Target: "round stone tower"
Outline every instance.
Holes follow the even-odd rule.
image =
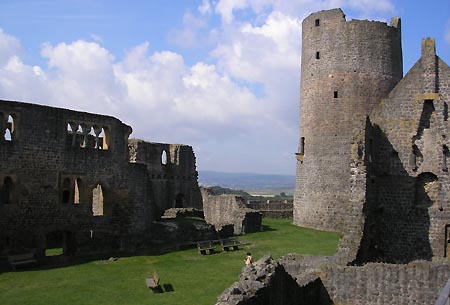
[[[400,18],[393,18],[390,25],[380,22],[356,20],[346,21],[344,13],[339,8],[310,14],[303,22],[300,111],[300,143],[297,155],[297,164],[296,187],[294,205],[294,223],[301,226],[327,230],[341,231],[350,213],[351,171],[351,151],[355,135],[364,128],[366,117],[389,93],[402,77],[402,59]]]

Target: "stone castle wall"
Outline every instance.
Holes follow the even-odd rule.
[[[257,210],[261,213],[263,217],[274,218],[293,218],[293,202],[287,202],[287,200],[283,201],[279,201],[267,200],[267,202],[257,201],[249,201],[246,203],[246,207]]]
[[[242,234],[261,231],[262,225],[262,216],[260,212],[245,207],[245,200],[239,196],[230,194],[214,195],[206,188],[202,188],[201,191],[203,203],[203,211],[206,222],[214,225],[219,232],[223,226],[232,225],[233,227],[234,234]]]
[[[447,244],[446,227],[450,222],[450,210],[449,199],[450,179],[447,166],[449,129],[448,114],[450,68],[436,56],[434,40],[427,39],[423,41],[421,58],[377,110],[370,117],[371,131],[368,139],[371,149],[368,164],[369,169],[367,192],[372,194],[366,208],[365,240],[362,251],[376,248],[378,252],[376,259],[394,262],[447,256]]]
[[[437,263],[421,261],[408,264],[393,264],[371,263],[362,266],[348,266],[337,264],[334,257],[303,256],[290,254],[275,261],[268,257],[263,257],[252,266],[243,268],[239,281],[234,283],[219,296],[217,304],[222,305],[252,305],[256,304],[289,305],[314,304],[321,305],[344,304],[434,304],[447,281],[450,276],[450,266],[446,263]]]
[[[151,143],[133,139],[129,141],[130,153],[130,162],[134,163],[145,164],[149,173],[151,186],[155,199],[155,208],[159,214],[163,213],[165,209],[176,208],[191,207],[201,209],[202,207],[201,195],[197,180],[198,174],[195,167],[196,161],[192,147],[186,145],[172,144]]]
[[[346,21],[343,12],[339,9],[313,13],[303,21],[302,52],[302,69],[300,107],[300,142],[298,154],[296,186],[294,209],[294,223],[298,225],[330,230],[341,230],[346,222],[345,216],[351,196],[350,179],[351,148],[355,131],[361,129],[366,116],[389,92],[402,77],[402,64],[400,19],[393,19],[390,26],[384,23],[354,20]]]
[[[172,198],[161,196],[182,190],[188,200],[182,202],[185,206],[201,204],[201,199],[191,194],[199,191],[196,182],[195,159],[191,147],[177,146],[182,157],[175,167],[169,158],[166,169],[142,162],[130,163],[130,156],[128,138],[132,131],[131,127],[112,117],[12,101],[0,101],[0,124],[2,131],[0,143],[0,255],[15,252],[23,252],[35,248],[42,255],[56,235],[66,254],[93,250],[118,249],[131,244],[138,245],[144,243],[150,234],[151,221],[160,216],[156,202],[161,206],[175,204]],[[167,172],[167,168],[176,176],[168,178],[155,178],[152,173]],[[165,149],[167,145],[152,143],[152,148]],[[158,179],[167,179],[167,185],[157,186]],[[139,158],[142,154],[139,148],[133,151]]]
[[[303,226],[341,231],[342,235],[336,254],[332,257],[303,256],[294,254],[286,255],[277,263],[267,262],[268,267],[256,267],[256,276],[245,269],[239,282],[234,284],[219,297],[219,302],[229,300],[231,304],[433,304],[450,276],[450,266],[448,262],[450,234],[449,178],[448,107],[450,95],[450,67],[436,55],[434,39],[423,39],[421,58],[400,82],[401,58],[399,19],[393,19],[391,26],[363,21],[346,22],[340,9],[311,14],[303,23],[303,36],[300,144],[298,154],[297,182],[294,206],[294,222]],[[322,58],[327,59],[328,52],[333,55],[328,63],[321,65]],[[364,49],[370,45],[377,54]],[[258,274],[258,270],[270,270],[265,274]],[[313,59],[314,49],[321,53]],[[304,301],[305,293],[312,298]],[[319,29],[324,24],[326,31]],[[291,285],[294,279],[298,285]]]

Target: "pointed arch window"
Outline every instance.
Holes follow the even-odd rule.
[[[164,149],[161,156],[161,163],[164,165],[168,164],[167,163],[167,153]]]
[[[104,214],[103,205],[104,201],[102,186],[99,184],[97,184],[92,193],[92,208],[93,216],[103,216]]]
[[[14,126],[14,119],[12,115],[8,115],[7,124],[6,122],[6,127],[4,130],[4,139],[7,141],[11,141],[13,140]]]
[[[76,178],[74,184],[74,193],[73,197],[74,199],[73,203],[75,204],[79,204],[80,202],[80,188],[82,184],[82,182],[80,178]]]

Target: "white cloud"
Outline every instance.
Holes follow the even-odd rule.
[[[203,0],[202,4],[198,7],[199,12],[204,15],[207,14],[211,14],[212,12],[211,4],[210,4],[209,0]]]
[[[5,64],[12,56],[17,55],[21,52],[21,46],[19,40],[14,37],[7,34],[0,27],[0,65]]]
[[[258,171],[263,161],[265,171],[293,173],[295,160],[292,154],[296,151],[297,141],[301,40],[301,20],[313,11],[338,7],[364,15],[390,13],[393,9],[392,0],[220,0],[214,1],[204,0],[194,13],[187,11],[183,17],[183,27],[168,34],[169,40],[176,45],[187,48],[207,48],[208,57],[188,65],[182,55],[169,51],[149,52],[148,41],[130,48],[123,59],[117,59],[101,43],[101,38],[91,37],[95,42],[80,41],[42,45],[41,54],[47,61],[47,65],[41,67],[24,64],[20,56],[21,46],[18,39],[0,30],[0,98],[42,103],[79,110],[112,115],[133,126],[133,136],[153,141],[187,143],[195,146],[199,167],[220,170],[237,170]],[[222,24],[212,27],[214,17],[221,18]],[[264,157],[254,155],[254,151],[265,151]],[[450,44],[450,34],[448,30],[447,39]],[[231,166],[229,159],[235,160]]]
[[[210,45],[213,40],[216,31],[208,29],[208,25],[207,18],[203,16],[198,17],[193,14],[189,11],[186,11],[183,16],[183,27],[180,29],[175,29],[171,30],[168,34],[168,40],[175,45],[185,48],[199,48],[204,47]]]
[[[290,1],[280,0],[219,0],[215,6],[215,12],[221,16],[224,23],[230,23],[234,21],[236,16],[235,12],[248,9],[258,16],[270,14],[271,12],[278,11],[286,15],[293,16],[303,19],[309,13],[321,10],[341,7],[345,9],[348,8],[358,12],[358,16],[367,18],[374,17],[382,13],[392,13],[394,10],[393,0],[294,0]]]

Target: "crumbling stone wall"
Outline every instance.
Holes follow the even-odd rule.
[[[267,200],[266,202],[256,201],[250,201],[246,203],[246,207],[257,210],[261,213],[263,217],[276,218],[293,218],[293,202],[287,202],[287,200],[283,201],[279,201]]]
[[[145,164],[149,173],[151,188],[153,192],[155,200],[155,208],[158,214],[162,214],[167,209],[189,207],[201,209],[202,202],[199,188],[197,180],[198,176],[196,169],[196,162],[195,155],[191,146],[186,145],[174,144],[150,143],[135,139],[131,139],[128,144],[130,149],[130,162],[134,163]]]
[[[450,155],[448,145],[448,106],[450,95],[450,68],[436,55],[434,39],[423,39],[421,58],[400,82],[401,58],[399,19],[394,19],[390,27],[364,21],[352,21],[343,26],[345,20],[340,9],[314,13],[303,21],[303,36],[300,146],[298,152],[297,182],[294,205],[294,220],[297,224],[315,228],[338,230],[343,234],[336,255],[332,257],[322,257],[287,255],[277,262],[284,268],[276,268],[273,273],[286,272],[291,277],[270,275],[282,282],[265,281],[260,290],[268,304],[279,304],[271,297],[278,294],[270,288],[291,285],[294,278],[299,288],[303,288],[319,279],[333,304],[433,304],[450,276],[450,265],[445,258],[448,254],[450,220],[448,159]],[[251,297],[241,299],[237,304],[260,304],[261,300],[256,292],[247,288],[227,292]],[[372,46],[378,55],[367,50],[358,52],[371,44],[363,42],[370,37],[377,46]],[[234,288],[251,287],[242,279]],[[375,29],[374,35],[364,36]],[[307,288],[313,295],[316,289]],[[384,38],[376,36],[384,32]],[[346,46],[339,45],[345,40]],[[373,82],[367,81],[374,76]]]
[[[234,283],[219,296],[218,301],[215,305],[264,305],[268,304],[273,305],[331,305],[332,303],[320,279],[316,276],[309,276],[304,285],[300,285],[285,270],[283,265],[275,261],[269,256],[265,256],[249,267],[244,267],[240,276],[239,281]]]
[[[445,228],[450,219],[449,186],[449,176],[447,168],[449,125],[447,120],[450,82],[450,68],[436,55],[434,39],[425,39],[422,44],[422,56],[405,77],[370,117],[369,138],[371,149],[368,164],[369,169],[367,191],[371,196],[366,208],[365,240],[361,252],[371,249],[372,257],[365,260],[379,260],[395,262],[446,256],[447,239]]]
[[[152,164],[142,157],[140,148],[146,146],[145,142],[139,142],[132,153],[136,162],[130,163],[128,137],[132,131],[131,127],[112,117],[20,102],[0,100],[0,256],[34,249],[43,256],[45,249],[57,239],[65,254],[71,254],[88,251],[104,251],[108,249],[131,249],[146,242],[151,234],[151,222],[160,216],[158,207],[163,205],[160,200],[170,200],[169,206],[174,204],[175,192],[187,194],[183,206],[201,202],[200,196],[196,202],[190,192],[195,193],[196,182],[195,159],[191,148],[186,146],[152,143],[147,145],[161,149],[167,147],[168,162],[166,166]],[[165,179],[165,185],[158,185],[159,179]],[[164,174],[171,177],[153,177]]]
[[[257,211],[245,207],[245,200],[241,197],[229,194],[218,195],[214,195],[206,188],[201,188],[201,191],[203,203],[203,210],[205,219],[208,223],[213,224],[218,231],[224,226],[232,224],[234,228],[234,234],[242,234],[261,231],[262,225],[262,215]]]
[[[438,297],[440,291],[444,286],[450,276],[450,265],[446,263],[437,263],[421,261],[408,264],[396,264],[370,263],[363,266],[348,266],[339,263],[336,257],[304,256],[293,254],[289,254],[275,261],[268,257],[264,257],[257,261],[253,267],[247,267],[243,268],[239,281],[233,284],[219,296],[217,304],[247,305],[260,304],[278,305],[285,304],[301,305],[340,304],[434,304]]]

